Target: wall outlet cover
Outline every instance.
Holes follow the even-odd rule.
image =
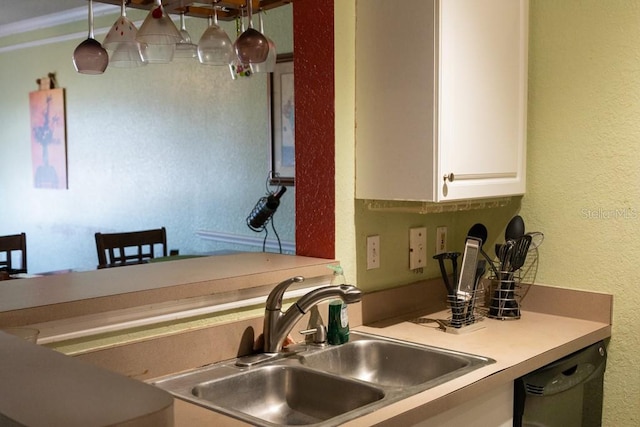
[[[367,236],[367,270],[376,269],[380,267],[380,235]]]
[[[426,260],[427,256],[426,252],[427,240],[427,231],[426,227],[421,227],[417,228],[411,228],[409,231],[409,269],[414,270],[426,267]]]
[[[436,255],[447,251],[447,226],[441,226],[437,227],[436,234],[436,244],[435,253]]]

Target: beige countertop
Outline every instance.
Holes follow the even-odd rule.
[[[419,324],[408,321],[413,316],[408,315],[355,327],[352,329],[392,338],[480,355],[494,359],[496,363],[481,368],[463,376],[382,408],[345,424],[349,426],[396,425],[409,425],[420,422],[512,382],[519,377],[592,344],[611,336],[611,311],[612,297],[608,295],[541,286],[531,294],[529,307],[555,313],[543,313],[535,311],[523,311],[521,319],[504,321],[486,318],[481,321],[483,328],[464,334],[445,333],[433,323]],[[175,406],[177,426],[197,426],[212,423],[221,426],[247,425],[237,420],[181,401]],[[424,316],[433,319],[445,319],[448,314],[445,310]],[[575,305],[590,308],[598,306],[597,310],[586,312]],[[566,304],[557,304],[564,299]],[[368,301],[362,301],[365,308]]]
[[[428,345],[480,355],[494,359],[496,363],[481,368],[468,374],[367,415],[346,425],[372,425],[402,414],[403,424],[411,419],[425,419],[458,405],[543,366],[601,340],[608,338],[611,333],[610,324],[532,312],[523,312],[522,318],[515,321],[483,320],[485,328],[465,334],[456,335],[444,332],[433,327],[407,322],[378,327],[370,326],[356,328],[362,331]],[[447,313],[439,313],[428,317],[445,318]],[[395,424],[400,420],[395,418]]]
[[[523,312],[522,319],[515,321],[483,320],[485,328],[465,334],[456,335],[444,332],[435,328],[404,321],[397,323],[355,327],[355,330],[418,343],[480,355],[494,359],[496,363],[481,368],[465,375],[346,423],[347,426],[398,425],[410,425],[429,418],[506,384],[525,374],[610,336],[611,331],[610,324],[532,312]],[[203,425],[232,426],[248,425],[242,422],[176,399],[176,426],[190,427]],[[429,316],[431,318],[446,318],[446,313],[442,312]]]
[[[118,426],[156,427],[173,425],[173,399],[170,395],[154,387],[74,359],[0,331],[0,425],[38,427],[61,426],[69,427]]]

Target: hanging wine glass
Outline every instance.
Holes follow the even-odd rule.
[[[87,74],[102,74],[106,69],[109,62],[108,53],[94,37],[93,20],[93,7],[92,0],[89,0],[88,9],[88,15],[89,27],[88,38],[77,46],[73,54],[73,63],[75,68],[78,73]]]
[[[137,42],[127,42],[119,44],[115,51],[110,54],[109,64],[114,67],[121,68],[135,68],[143,66],[147,64],[144,60],[142,54],[146,46],[142,46]]]
[[[207,65],[226,66],[232,62],[233,58],[233,51],[232,44],[228,35],[218,24],[217,8],[214,8],[214,15],[208,17],[208,27],[200,38],[197,48],[197,53],[200,63]]]
[[[269,45],[269,49],[267,57],[265,61],[260,63],[251,63],[250,66],[253,73],[265,73],[274,72],[277,58],[277,52],[275,43],[271,39],[265,35]],[[259,15],[259,23],[260,33],[265,34],[264,27],[263,16],[265,12],[261,11]]]
[[[252,15],[252,0],[247,0],[248,22],[248,27],[238,38],[235,42],[234,47],[237,55],[241,62],[250,64],[264,62],[268,56],[269,48],[268,40],[266,38],[263,34],[253,28]]]
[[[155,5],[145,19],[136,36],[136,40],[142,44],[147,45],[142,50],[142,55],[144,60],[150,63],[169,63],[173,58],[176,45],[183,37],[169,16],[165,11],[160,0],[155,0]]]
[[[233,81],[239,77],[250,77],[252,73],[249,62],[248,64],[240,60],[240,58],[236,55],[232,55],[232,60],[229,66],[231,74]],[[239,14],[236,18],[236,29],[237,39],[245,30],[244,21],[242,15],[242,10],[240,10]]]
[[[126,0],[123,0],[121,6],[121,15],[112,26],[103,42],[103,47],[110,51],[110,57],[109,62],[113,67],[124,68],[132,68],[146,65],[142,57],[140,45],[136,39],[137,33],[137,29],[134,23],[126,17]]]
[[[134,23],[126,17],[126,0],[122,0],[121,7],[121,16],[116,20],[107,34],[102,44],[105,49],[115,51],[120,43],[131,42],[136,42],[137,29]]]
[[[181,12],[180,17],[180,33],[182,37],[180,41],[176,44],[176,48],[174,58],[185,59],[192,59],[197,57],[197,46],[193,43],[190,35],[186,29],[185,19],[184,12]]]

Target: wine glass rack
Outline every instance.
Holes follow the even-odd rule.
[[[206,19],[213,14],[214,7],[218,7],[218,20],[231,21],[237,18],[236,17],[245,15],[245,11],[247,3],[246,0],[202,0],[197,2],[185,0],[170,0],[162,2],[164,8],[167,13],[177,15],[183,13],[188,16]],[[293,3],[294,0],[252,0],[252,7],[254,11],[267,10]],[[154,6],[154,0],[131,0],[127,2],[126,7],[132,9],[151,10]],[[99,3],[112,4],[117,6],[121,6],[121,0],[94,0]]]

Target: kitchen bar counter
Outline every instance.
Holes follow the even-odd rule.
[[[311,277],[329,274],[326,265],[336,263],[331,260],[266,253],[240,253],[236,254],[185,259],[177,261],[144,264],[82,272],[4,281],[0,281],[0,327],[19,326],[160,303],[175,301],[199,296],[239,291],[274,284],[296,274]]]

